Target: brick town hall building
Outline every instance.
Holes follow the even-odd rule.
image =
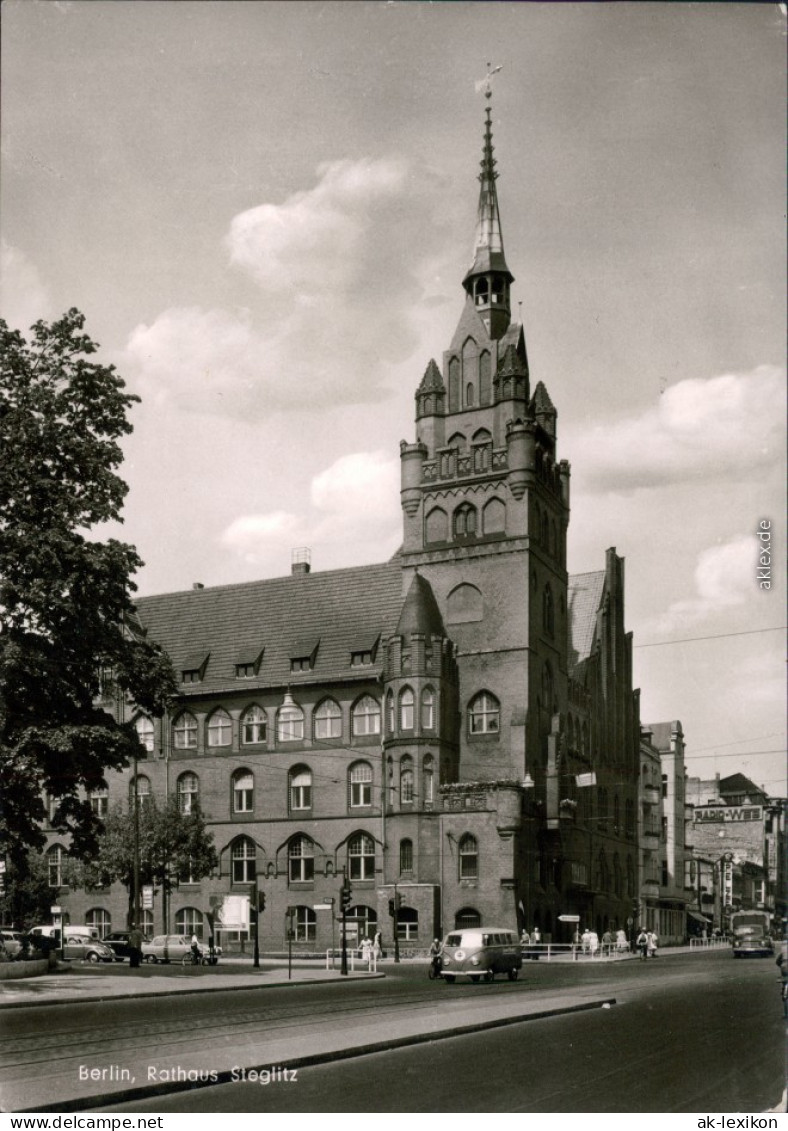
[[[225,907],[224,943],[236,941],[253,881],[267,897],[259,928],[261,949],[283,948],[287,907],[293,907],[297,943],[321,950],[337,937],[329,900],[338,908],[343,874],[352,882],[352,918],[362,933],[381,927],[385,945],[391,945],[389,902],[396,890],[401,900],[398,932],[403,945],[422,947],[454,925],[539,926],[545,938],[568,942],[575,927],[558,916],[572,913],[598,932],[625,925],[638,894],[637,802],[640,734],[638,693],[632,689],[632,640],[624,625],[624,561],[610,548],[600,571],[569,577],[565,551],[570,510],[570,467],[558,454],[556,410],[542,380],[532,386],[523,326],[511,317],[511,283],[502,241],[489,104],[484,135],[474,260],[462,283],[465,294],[459,323],[440,365],[431,359],[415,392],[415,438],[401,444],[403,541],[390,562],[313,574],[306,559],[294,562],[290,576],[139,599],[137,627],[166,648],[180,681],[177,701],[164,719],[150,720],[125,703],[143,746],[137,772],[137,796],[176,797],[187,812],[199,798],[221,861],[215,874],[195,884],[182,876],[165,912],[160,891],[143,916],[147,932],[208,932],[206,913]],[[126,926],[127,892],[119,887],[58,893],[73,922],[93,922],[101,931]],[[109,777],[107,790],[92,799],[101,812],[133,797],[132,770]],[[53,832],[49,842],[50,876],[55,878],[65,846]]]

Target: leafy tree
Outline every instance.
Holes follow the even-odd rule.
[[[198,804],[187,814],[180,811],[176,797],[170,797],[164,807],[159,807],[153,797],[149,795],[139,807],[139,885],[154,885],[168,894],[185,877],[198,881],[218,868],[218,858],[213,842],[213,834],[207,830],[205,819]],[[97,855],[94,860],[83,865],[82,876],[71,881],[85,887],[104,885],[119,882],[125,886],[129,895],[129,922],[132,918],[134,891],[134,865],[135,821],[133,812],[127,812],[119,804],[105,819],[104,830],[99,838]]]
[[[100,702],[101,673],[112,672],[118,694],[152,715],[161,714],[176,684],[168,659],[145,635],[134,616],[131,577],[142,564],[133,547],[111,538],[101,542],[92,530],[110,520],[122,521],[120,511],[128,487],[116,473],[123,457],[117,440],[132,430],[126,414],[137,398],[129,393],[114,368],[90,360],[98,348],[83,331],[84,316],[72,309],[58,321],[33,325],[29,343],[0,319],[0,732],[0,776],[4,784],[0,828],[8,858],[20,869],[26,866],[29,846],[42,847],[45,792],[57,803],[51,822],[57,831],[70,835],[72,853],[78,857],[93,853],[100,824],[85,795],[106,785],[104,773],[127,766],[139,742],[132,725],[116,718],[110,702]]]
[[[3,893],[0,899],[0,909],[4,923],[11,923],[20,930],[27,930],[36,924],[49,921],[50,917],[50,908],[54,900],[55,893],[49,885],[48,862],[42,854],[31,851],[20,864],[11,860],[8,865]]]

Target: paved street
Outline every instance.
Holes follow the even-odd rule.
[[[423,1035],[431,1024],[443,1029],[521,1015],[540,1007],[616,998],[613,1008],[509,1025],[472,1036],[455,1037],[377,1055],[299,1068],[296,1082],[235,1084],[123,1102],[123,1111],[344,1111],[367,1110],[373,1081],[378,1110],[697,1111],[712,1103],[716,1110],[763,1110],[779,1102],[783,1077],[782,1021],[773,962],[734,963],[729,953],[665,956],[646,966],[637,962],[590,965],[527,964],[522,982],[450,986],[426,981],[423,965],[388,968],[386,980],[220,992],[9,1010],[4,1015],[5,1044],[0,1066],[0,1080],[32,1095],[45,1063],[51,1104],[54,1079],[67,1089],[81,1064],[109,1068],[131,1064],[235,1064],[251,1067],[274,1063],[285,1066],[311,1041],[323,1041],[328,1056],[349,1044],[368,1047],[402,1032]],[[106,1084],[86,1085],[88,1094],[100,1095]]]

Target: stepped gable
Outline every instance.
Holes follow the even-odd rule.
[[[188,657],[200,651],[210,654],[202,681],[181,688],[181,695],[213,693],[249,687],[309,684],[334,678],[369,680],[371,671],[382,671],[379,663],[359,669],[351,667],[351,653],[361,641],[384,639],[394,631],[402,602],[402,569],[396,556],[390,562],[376,565],[288,576],[228,586],[191,590],[139,599],[136,603],[137,616],[149,635],[168,652],[178,677]],[[302,673],[290,673],[291,649],[300,641],[319,641],[314,670]],[[263,652],[256,679],[239,681],[235,676],[235,664],[252,654]]]
[[[427,580],[416,572],[414,576],[402,607],[395,634],[405,637],[413,633],[443,637],[447,635],[440,611],[432,589]]]
[[[418,392],[422,393],[427,392],[445,392],[445,388],[441,372],[433,358],[429,363],[419,386]]]
[[[597,616],[604,597],[606,574],[604,570],[569,576],[567,597],[569,617],[568,661],[570,673],[593,654],[596,637]]]

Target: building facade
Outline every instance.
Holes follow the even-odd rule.
[[[524,326],[512,318],[511,283],[501,232],[489,106],[484,131],[474,260],[462,283],[464,298],[458,325],[440,365],[431,359],[415,392],[415,436],[401,444],[403,540],[396,557],[379,565],[320,573],[300,554],[287,577],[140,599],[137,626],[166,648],[180,681],[177,703],[164,719],[152,720],[121,704],[140,735],[141,757],[135,784],[130,771],[113,776],[97,807],[175,795],[184,812],[199,802],[214,836],[220,863],[216,874],[195,884],[182,876],[166,908],[159,892],[146,912],[147,930],[206,930],[207,913],[223,914],[227,942],[246,932],[245,908],[254,883],[267,897],[259,929],[262,948],[280,948],[291,920],[297,943],[319,949],[336,943],[336,913],[343,879],[352,886],[350,919],[360,934],[379,928],[390,942],[389,900],[400,901],[397,929],[402,944],[420,948],[455,925],[538,926],[545,938],[568,942],[575,928],[565,914],[598,931],[624,926],[639,898],[637,833],[640,732],[638,696],[632,687],[632,639],[624,624],[624,561],[610,548],[601,570],[572,577],[567,574],[566,541],[570,510],[570,467],[558,454],[556,410],[542,380],[532,388]],[[73,920],[123,926],[128,898],[123,890],[61,891],[58,898]],[[49,850],[53,881],[66,846],[53,837]]]
[[[638,924],[656,931],[663,943],[682,943],[687,933],[687,894],[685,888],[686,861],[689,851],[687,829],[685,752],[683,729],[679,720],[645,726],[641,730],[640,757],[640,823],[639,827],[640,863],[640,905],[637,917]]]

